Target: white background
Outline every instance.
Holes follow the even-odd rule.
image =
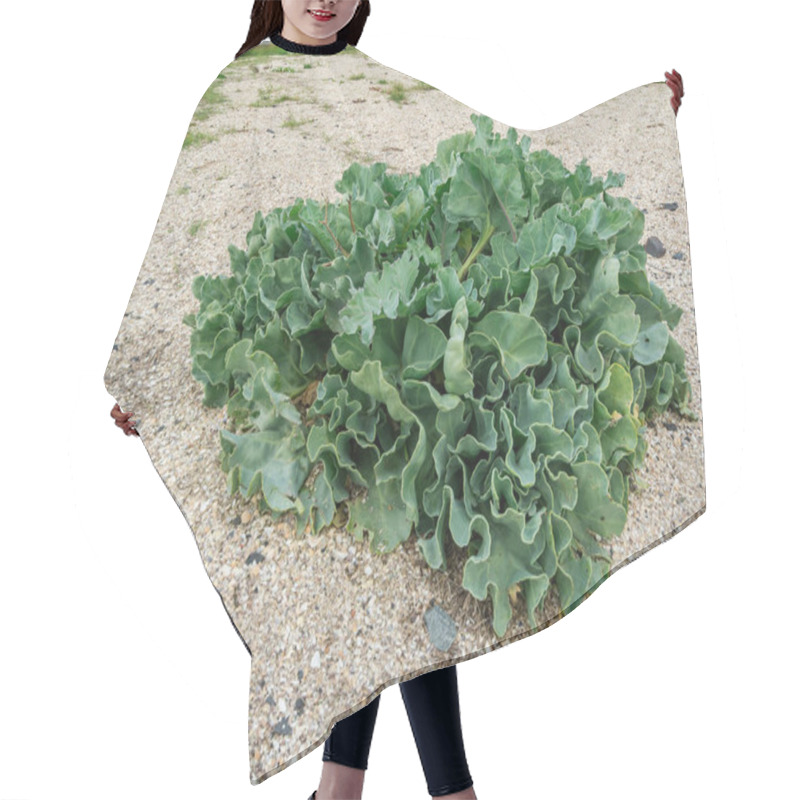
[[[798,303],[797,178],[789,59],[796,51],[781,4],[590,2],[375,0],[359,50],[509,125],[538,129],[559,123],[675,68],[683,74],[686,94],[677,120],[687,200],[702,382],[708,512],[678,536],[617,573],[568,617],[544,632],[458,666],[464,738],[480,800],[532,797],[633,799],[795,797],[797,740],[797,499]],[[77,1],[2,5],[3,118],[2,434],[2,537],[0,549],[0,799],[265,798],[304,800],[318,784],[322,747],[257,787],[250,786],[247,733],[249,658],[206,574],[190,529],[138,440],[114,427],[102,376],[197,102],[246,37],[251,0]],[[428,798],[398,686],[382,695],[363,798]]]

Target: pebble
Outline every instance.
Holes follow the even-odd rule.
[[[452,645],[455,640],[458,630],[458,626],[450,615],[443,608],[435,604],[424,613],[424,619],[430,641],[439,651],[447,651]]]
[[[662,242],[656,236],[649,236],[645,244],[645,250],[648,254],[658,258],[662,257],[666,253],[666,249]]]

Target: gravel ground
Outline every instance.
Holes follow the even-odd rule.
[[[181,317],[198,309],[190,284],[197,274],[229,274],[228,243],[243,248],[256,211],[291,204],[296,197],[339,200],[333,184],[352,161],[386,161],[390,171],[415,172],[434,157],[437,141],[473,128],[469,117],[475,110],[350,48],[333,56],[308,56],[286,53],[242,59],[227,66],[219,86],[225,102],[202,101],[189,132],[214,136],[182,150],[106,370],[105,386],[125,411],[133,411],[143,445],[195,535],[207,572],[252,653],[249,711],[250,779],[257,785],[323,744],[335,722],[362,708],[389,685],[474,657],[535,633],[563,617],[552,594],[535,630],[527,622],[521,597],[502,641],[493,633],[490,601],[478,601],[459,585],[466,556],[450,546],[447,575],[430,570],[411,539],[388,556],[376,556],[342,529],[327,528],[318,536],[295,539],[293,517],[279,521],[258,514],[254,503],[229,495],[218,462],[220,428],[224,426],[224,410],[202,407],[202,387],[191,375],[190,330]],[[585,156],[595,176],[610,169],[626,173],[625,185],[611,193],[627,196],[647,212],[644,239],[655,235],[667,248],[663,258],[648,257],[648,273],[685,314],[673,333],[685,351],[696,423],[668,411],[646,429],[648,452],[641,474],[648,487],[631,494],[627,528],[613,543],[613,571],[684,529],[705,510],[701,399],[686,207],[671,92],[663,81],[626,92],[562,124],[539,131],[516,129],[532,138],[532,149],[547,147],[571,169]],[[406,87],[406,99],[398,104],[386,94],[395,81]],[[289,95],[278,104],[255,107],[249,103]],[[295,127],[281,127],[289,119],[310,121]],[[677,203],[675,210],[661,209],[660,203]],[[504,134],[508,127],[495,121],[495,130]]]

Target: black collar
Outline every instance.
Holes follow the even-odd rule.
[[[337,53],[346,48],[348,44],[347,40],[343,38],[338,38],[335,42],[322,45],[309,45],[297,43],[282,36],[279,32],[276,32],[269,37],[271,43],[286,51],[314,55],[329,55]]]

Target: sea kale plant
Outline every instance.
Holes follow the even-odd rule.
[[[530,151],[530,137],[494,133],[491,118],[472,114],[474,129],[439,142],[434,160],[414,174],[389,174],[385,163],[352,164],[334,185],[344,199],[333,205],[298,198],[292,206],[256,213],[245,251],[229,244],[232,275],[196,276],[191,288],[201,307],[182,320],[191,327],[192,375],[204,385],[204,405],[226,408],[227,429],[220,430],[221,460],[229,492],[256,498],[260,512],[295,513],[298,534],[339,523],[361,540],[366,532],[373,552],[388,553],[412,535],[430,568],[446,570],[446,547],[466,548],[462,585],[477,599],[492,598],[494,631],[502,637],[512,616],[511,596],[523,595],[531,627],[551,584],[565,614],[610,574],[608,542],[625,528],[630,484],[646,453],[645,421],[669,407],[693,420],[682,348],[671,334],[683,313],[647,278],[643,214],[630,200],[607,193],[625,182],[621,172],[594,179],[585,159],[571,172],[549,150]]]

